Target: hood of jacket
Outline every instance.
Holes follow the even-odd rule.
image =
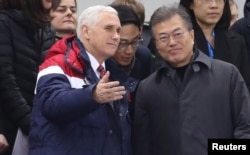
[[[80,58],[80,54],[81,50],[80,49],[74,40],[75,40],[76,36],[75,34],[63,38],[60,40],[56,41],[54,45],[50,48],[45,58],[45,59],[49,59],[55,56],[58,57],[59,54],[62,59],[61,60],[61,61],[66,64],[75,71],[81,74],[83,74],[84,66],[85,66],[84,61]],[[40,70],[43,69],[41,65]]]
[[[80,44],[80,40],[78,39],[77,38],[75,34],[67,37],[65,37],[60,40],[59,40],[51,47],[46,56],[45,59],[49,59],[55,57],[56,57],[57,61],[61,61],[61,63],[64,63],[76,72],[80,74],[82,74],[88,77],[94,77],[91,67],[89,58],[88,57],[82,44]],[[122,71],[114,61],[110,58],[105,61],[106,67],[106,69],[110,71],[111,73],[110,79],[112,80],[116,80],[120,81],[122,85],[124,85],[128,87],[130,84],[135,85],[139,82],[135,79],[131,77],[126,73]],[[131,87],[126,89],[130,91],[129,92],[134,90],[134,87]],[[41,65],[39,69],[40,70],[44,69],[45,66]],[[60,57],[57,56],[60,55]]]

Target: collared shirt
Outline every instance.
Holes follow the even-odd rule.
[[[86,52],[89,58],[91,65],[92,68],[98,78],[100,77],[100,74],[97,70],[98,66],[100,65],[96,58],[90,53],[87,51]],[[106,69],[105,64],[105,63],[104,61],[101,65],[105,68],[103,69]]]

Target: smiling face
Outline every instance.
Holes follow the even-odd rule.
[[[120,39],[120,34],[119,36],[121,26],[120,23],[118,16],[116,14],[108,12],[101,12],[99,16],[99,20],[93,27],[89,27],[85,25],[82,26],[82,32],[83,36],[86,41],[84,45],[87,51],[94,55],[99,62],[103,62],[106,59],[114,55],[115,52],[118,46]]]
[[[156,48],[158,49],[159,53],[164,60],[168,62],[171,66],[176,67],[181,67],[187,65],[190,61],[193,54],[194,38],[194,31],[192,30],[188,30],[187,26],[184,23],[183,19],[178,15],[175,15],[169,19],[162,22],[158,23],[153,26],[153,33],[155,38]]]
[[[43,7],[47,10],[49,10],[50,9],[52,4],[52,0],[42,0]]]
[[[197,23],[201,26],[206,26],[208,25],[215,26],[218,22],[222,16],[225,3],[224,0],[193,0],[193,1],[190,6],[190,9],[193,10]]]
[[[53,8],[50,12],[52,19],[51,23],[57,32],[62,32],[68,34],[69,34],[75,31],[77,23],[77,16],[76,9],[77,11],[75,0],[61,0],[60,4],[58,6],[54,11]]]

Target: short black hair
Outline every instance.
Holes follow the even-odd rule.
[[[133,24],[139,28],[140,31],[141,28],[141,24],[139,19],[137,15],[132,8],[129,7],[125,5],[116,5],[112,6],[111,4],[111,8],[112,7],[118,12],[118,16],[122,27],[123,26],[129,24]]]
[[[170,19],[174,16],[176,15],[180,16],[180,17],[183,21],[185,25],[186,25],[188,30],[192,30],[193,28],[192,22],[189,14],[187,13],[185,8],[180,5],[176,4],[178,3],[173,3],[173,5],[164,6],[166,5],[164,5],[155,10],[152,15],[150,19],[150,27],[154,27],[157,24],[165,21]]]

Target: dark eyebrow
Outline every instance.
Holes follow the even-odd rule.
[[[182,28],[178,27],[171,32],[171,33],[181,30],[181,29]],[[168,34],[169,33],[163,32],[159,34],[160,36],[163,35],[170,35]]]
[[[122,39],[121,37],[120,41],[122,41],[126,42],[124,41],[128,42],[130,41],[126,39]],[[133,41],[138,38],[139,38],[139,35],[138,35],[131,40]]]
[[[163,35],[169,35],[165,32],[159,34],[160,36]]]
[[[179,27],[175,29],[171,32],[175,32],[182,29]]]
[[[59,5],[61,6],[58,6],[58,8],[67,8],[68,6],[63,5]],[[70,9],[71,8],[76,8],[76,6],[69,6]]]

